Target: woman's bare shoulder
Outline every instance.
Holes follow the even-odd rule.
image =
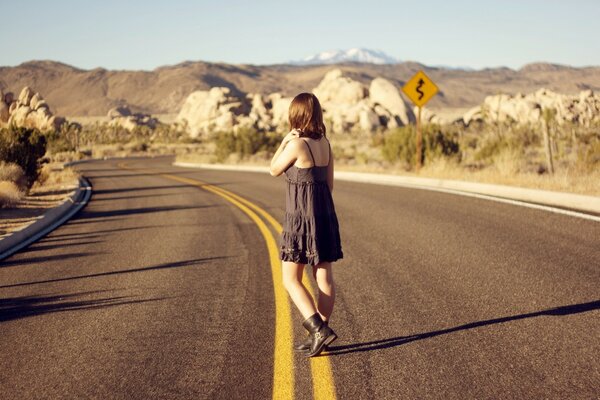
[[[287,144],[290,148],[290,150],[292,150],[296,151],[301,149],[304,145],[303,142],[305,141],[301,138],[297,137],[290,140]]]

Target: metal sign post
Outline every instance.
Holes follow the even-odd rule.
[[[421,120],[421,113],[422,107],[417,105],[418,109],[416,125],[416,171],[418,172],[422,165],[422,143]]]
[[[418,109],[416,125],[416,170],[419,171],[421,167],[422,162],[421,158],[422,154],[422,142],[421,121],[422,107],[437,93],[439,89],[423,71],[418,71],[404,86],[402,89],[409,99],[416,105]]]

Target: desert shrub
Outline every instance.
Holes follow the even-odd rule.
[[[0,160],[9,163],[14,163],[20,166],[24,172],[27,180],[26,188],[30,188],[32,184],[36,181],[41,163],[41,159],[44,155],[46,151],[46,137],[38,131],[33,129],[9,127],[9,128],[0,130]]]
[[[512,126],[504,129],[500,135],[490,133],[481,135],[481,139],[477,141],[476,148],[474,152],[474,159],[477,161],[492,162],[495,157],[503,154],[510,153],[517,155],[523,155],[526,148],[533,146],[541,146],[540,136],[536,131],[536,127],[528,126]]]
[[[576,156],[578,157],[576,161],[579,167],[583,169],[592,171],[595,169],[600,168],[600,134],[592,135],[594,134],[583,137],[581,142],[578,147]]]
[[[413,126],[409,126],[405,127],[399,128],[390,132],[384,137],[382,149],[382,155],[384,159],[391,162],[402,161],[410,165],[414,164],[416,148],[416,132]]]
[[[212,139],[215,141],[216,148],[215,149],[215,155],[218,161],[223,162],[231,153],[235,152],[236,146],[236,141],[233,132],[219,132],[214,134]]]
[[[148,151],[149,147],[149,143],[142,141],[135,140],[132,142],[128,143],[123,147],[127,150],[131,152],[144,152]]]
[[[169,125],[160,123],[154,128],[146,126],[138,126],[131,130],[126,129],[120,126],[114,126],[104,123],[95,122],[94,124],[88,124],[83,126],[79,134],[79,142],[80,146],[91,146],[101,144],[105,145],[116,144],[126,144],[132,142],[142,142],[148,145],[151,143],[172,143],[179,142],[183,143],[196,142],[198,139],[193,139],[185,132],[184,128],[176,124]]]
[[[0,160],[0,181],[6,181],[14,183],[18,188],[22,191],[26,190],[27,186],[27,179],[23,170],[20,166],[14,163],[7,163]]]
[[[215,143],[216,147],[215,151],[215,155],[218,161],[223,161],[233,153],[237,153],[242,159],[261,151],[265,151],[271,153],[275,151],[282,138],[274,133],[266,132],[268,133],[260,132],[252,128],[241,128],[234,132],[230,131],[226,132],[217,132],[210,137]]]
[[[0,208],[11,207],[17,204],[24,194],[14,182],[0,180]]]
[[[76,151],[79,144],[82,127],[76,123],[70,123],[68,124],[64,124],[59,131],[49,131],[45,133],[47,144],[47,149],[49,153],[54,154],[66,152],[72,152]]]
[[[71,142],[68,137],[62,135],[58,132],[48,132],[46,136],[48,144],[48,151],[52,154],[67,152],[71,152],[76,150],[75,144]]]
[[[429,125],[425,131],[423,137],[423,148],[425,153],[424,155],[426,160],[432,160],[441,157],[450,157],[459,154],[460,148],[457,136],[454,132],[443,132],[439,126]]]
[[[384,136],[381,152],[384,159],[391,162],[403,162],[409,166],[415,164],[416,150],[416,127],[411,125],[395,129]],[[457,133],[452,131],[444,132],[439,125],[430,124],[423,127],[422,136],[422,147],[421,160],[425,162],[441,157],[458,157],[460,149]]]

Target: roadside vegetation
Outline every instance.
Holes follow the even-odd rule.
[[[548,121],[546,125],[521,125],[514,123],[476,123],[469,126],[425,124],[423,128],[423,143],[421,157],[423,166],[419,172],[415,171],[416,155],[415,126],[408,126],[373,134],[352,133],[328,135],[333,147],[337,167],[346,170],[385,173],[501,184],[595,195],[600,194],[600,126],[582,126],[578,124],[559,124]],[[240,132],[219,132],[206,139],[193,151],[180,153],[176,158],[180,161],[213,163],[218,162],[238,164],[267,165],[285,132],[263,133],[251,129]],[[549,162],[544,135],[544,128],[548,137],[548,147],[551,153],[551,167]]]
[[[422,167],[418,173],[414,168],[416,161],[415,126],[408,126],[371,134],[356,132],[328,135],[333,147],[337,168],[352,171],[373,172],[493,183],[595,195],[600,195],[600,126],[584,126],[577,124],[556,124],[548,117],[546,125],[521,125],[514,123],[474,123],[469,126],[425,124],[423,128]],[[7,206],[25,194],[37,180],[51,182],[59,169],[50,166],[73,160],[138,155],[175,155],[178,161],[258,165],[267,165],[286,132],[261,132],[251,128],[241,128],[227,132],[216,132],[210,135],[193,139],[185,133],[185,127],[160,123],[155,129],[140,127],[131,130],[96,122],[82,126],[73,123],[61,132],[40,133],[33,130],[15,129],[4,129],[0,138],[0,204]]]
[[[8,127],[0,130],[0,208],[6,208],[17,207],[26,196],[42,192],[47,193],[60,190],[77,182],[78,175],[71,168],[65,168],[52,162],[48,155],[48,149],[54,145],[55,133],[43,133],[33,129]]]

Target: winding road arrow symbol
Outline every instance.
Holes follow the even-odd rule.
[[[418,84],[416,88],[416,92],[419,93],[419,100],[423,99],[424,93],[421,89],[421,88],[425,83],[423,79],[419,79]]]

